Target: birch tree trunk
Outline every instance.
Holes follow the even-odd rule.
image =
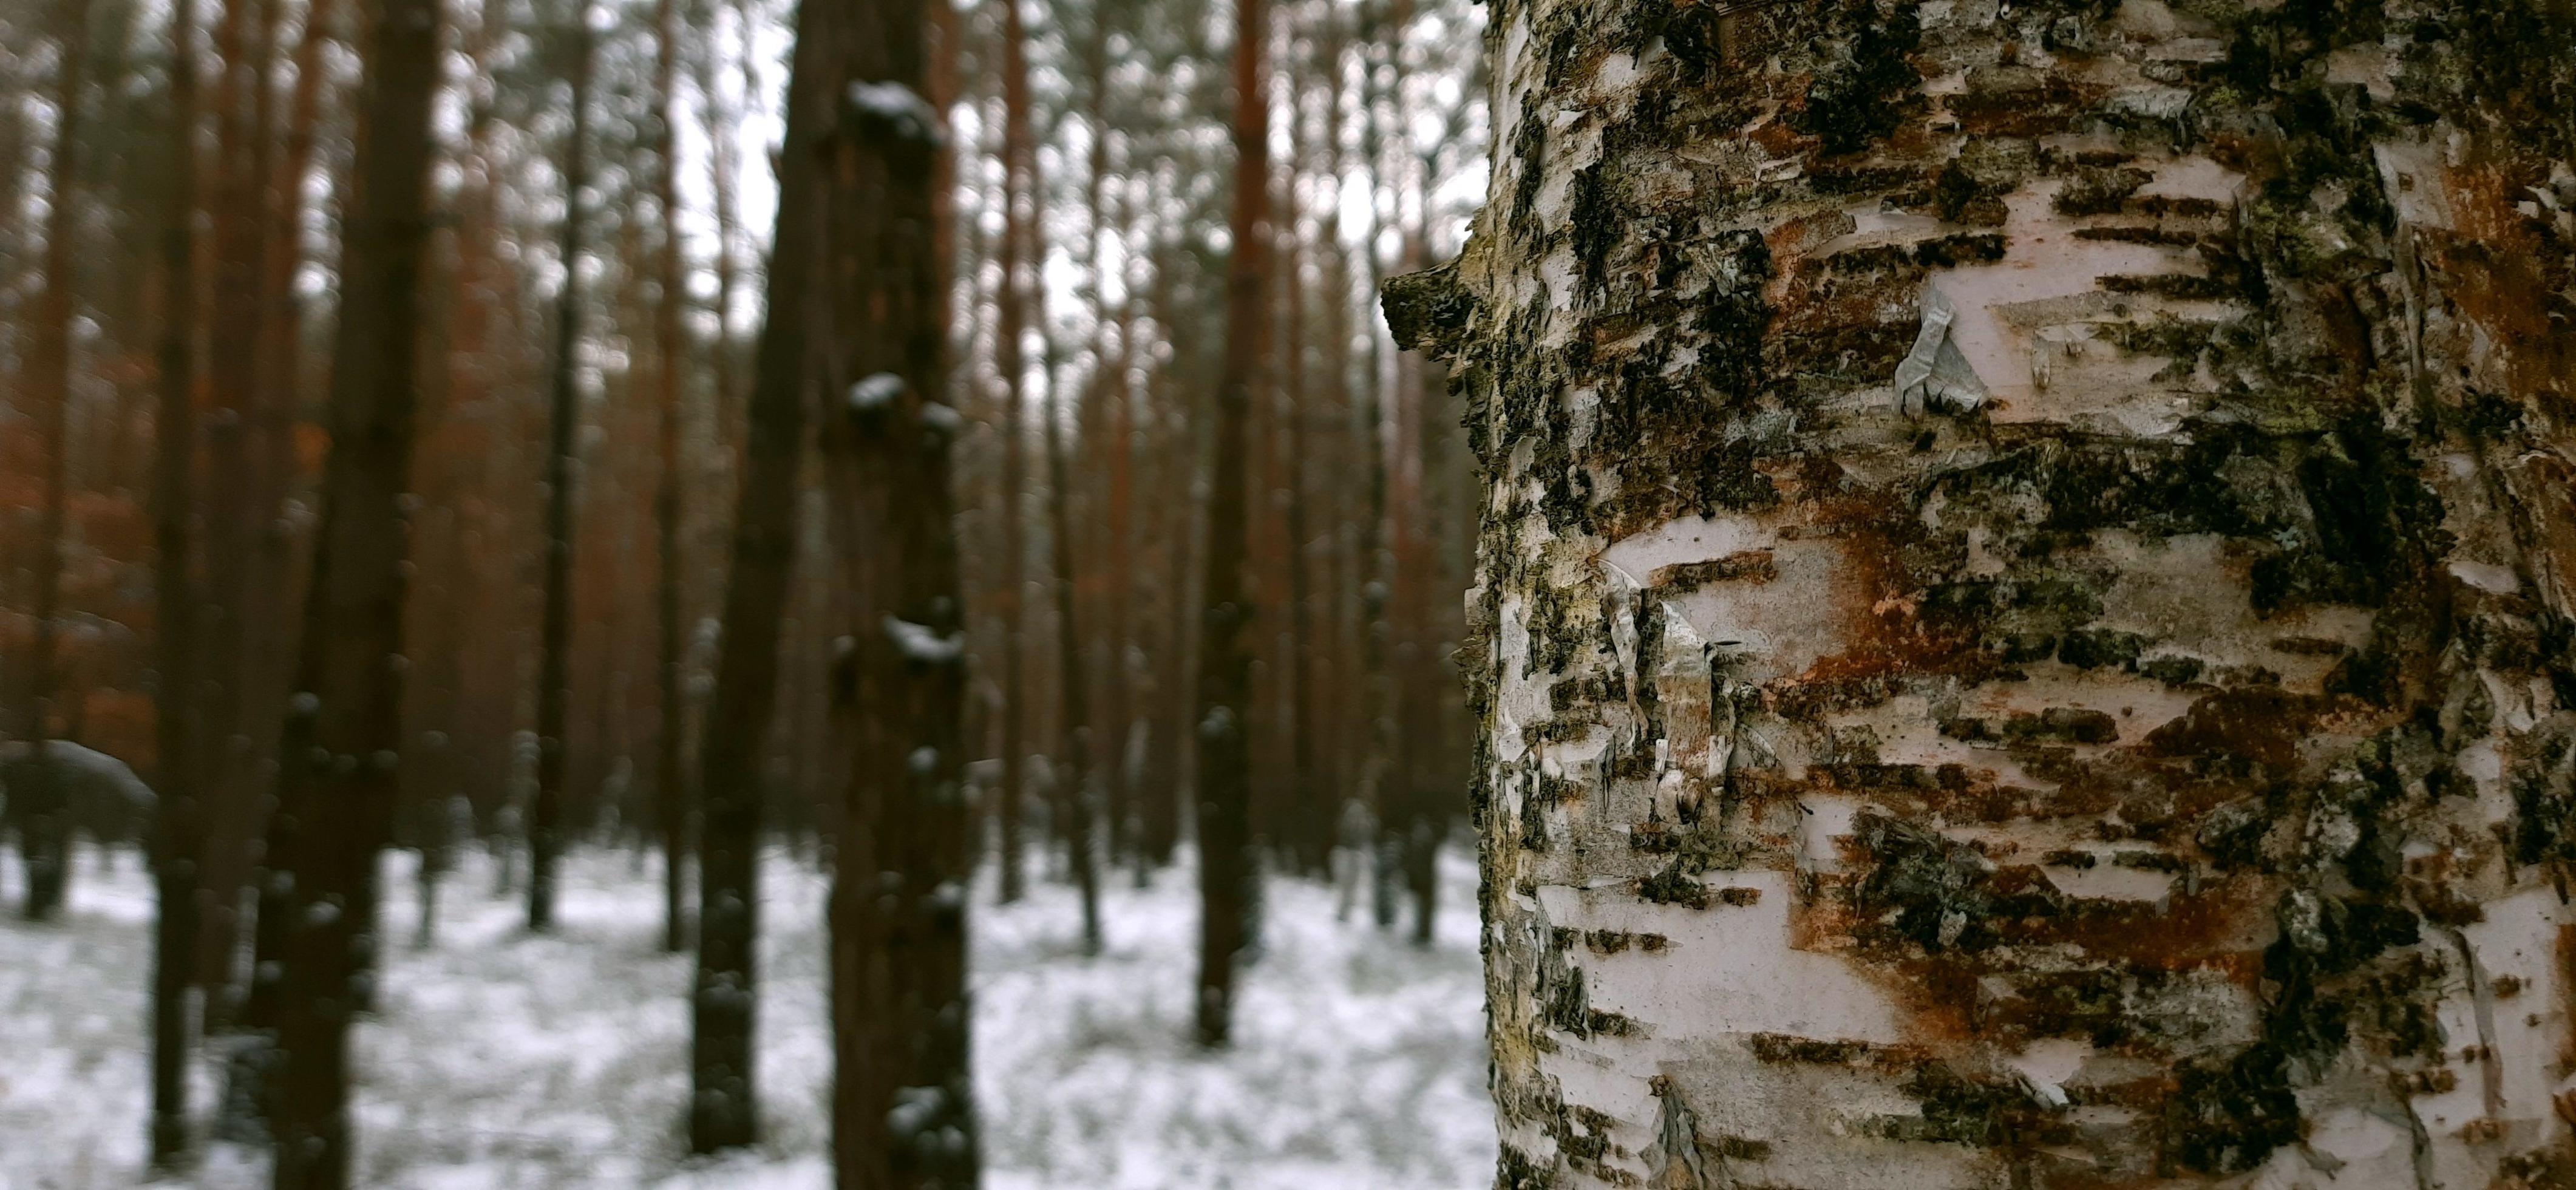
[[[1491,25],[1497,142],[1491,194],[1461,261],[1387,286],[1398,338],[1454,356],[1486,486],[1471,643],[1500,1186],[2544,1187],[2576,1180],[2570,1136],[2576,771],[2576,514],[2569,285],[2576,237],[2571,15],[2561,3],[1698,3],[1496,0]]]

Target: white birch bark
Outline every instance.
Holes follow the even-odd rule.
[[[1471,647],[1500,1186],[1705,1188],[2532,1187],[2575,1185],[2576,925],[2564,878],[2576,848],[2576,493],[2576,165],[2576,16],[2553,2],[1492,0],[1495,172],[1471,245],[1458,264],[1388,284],[1398,337],[1452,358],[1487,484]]]

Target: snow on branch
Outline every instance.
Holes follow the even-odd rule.
[[[964,635],[943,636],[928,627],[889,615],[884,618],[883,627],[888,637],[907,658],[924,664],[953,664],[963,659]]]
[[[851,386],[846,397],[851,411],[862,413],[879,411],[891,405],[904,391],[905,383],[901,377],[889,372],[880,372],[869,375]]]
[[[943,123],[937,109],[919,94],[900,82],[852,82],[845,93],[847,109],[861,127],[889,134],[899,140],[919,143],[935,147],[946,143]]]

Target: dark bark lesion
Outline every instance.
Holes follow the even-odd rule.
[[[1391,335],[1400,349],[1423,352],[1433,359],[1444,360],[1456,357],[1467,346],[1467,328],[1476,309],[1476,300],[1462,282],[1457,260],[1421,271],[1389,277],[1381,285],[1380,302]]]

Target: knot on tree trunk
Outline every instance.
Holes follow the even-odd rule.
[[[1465,330],[1474,310],[1474,300],[1459,280],[1456,260],[1433,268],[1387,278],[1380,285],[1381,307],[1392,337],[1401,349],[1423,351],[1435,360],[1455,357],[1463,343]]]

